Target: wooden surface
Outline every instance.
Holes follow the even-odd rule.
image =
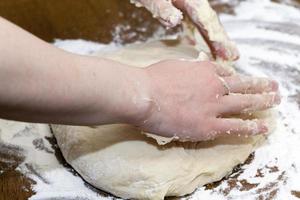
[[[138,9],[128,3],[129,0],[34,0],[0,0],[0,15],[6,18],[43,39],[52,42],[55,38],[66,39],[77,39],[79,38],[107,43],[113,40],[113,33],[116,34],[115,27],[120,24],[125,26],[129,24],[128,29],[122,30],[119,34],[120,38],[120,42],[133,42],[139,40],[143,40],[152,35],[155,30],[161,26],[156,20],[152,19],[151,15],[143,9]],[[20,163],[24,160],[20,153],[20,148],[9,146],[0,143],[0,149],[6,149],[6,151],[0,151],[0,200],[21,200],[28,199],[33,193],[30,188],[34,182],[17,171],[16,169]],[[228,12],[232,12],[232,8],[225,4],[220,4],[213,1],[214,5],[219,11]],[[61,155],[59,149],[55,148],[56,156],[66,167],[68,167]],[[297,0],[289,2],[296,6],[300,6],[300,0]],[[54,146],[55,147],[55,138],[48,138]],[[295,196],[300,197],[299,192],[295,191]],[[148,31],[142,31],[144,27]]]

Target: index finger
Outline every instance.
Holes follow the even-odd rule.
[[[216,13],[210,6],[207,0],[173,0],[174,5],[181,10],[185,11],[196,26],[199,31],[209,47],[215,59],[219,58],[223,60],[230,60],[232,61],[238,59],[239,55],[238,51],[234,43],[230,40],[223,27]]]

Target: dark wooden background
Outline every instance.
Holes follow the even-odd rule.
[[[20,26],[46,41],[51,42],[56,38],[63,39],[84,39],[106,43],[113,41],[115,35],[119,36],[119,42],[124,43],[133,42],[139,40],[144,40],[151,36],[161,25],[144,9],[134,7],[133,5],[129,4],[129,0],[0,0],[0,16],[4,17]],[[32,195],[31,186],[34,182],[21,174],[16,169],[24,159],[20,154],[18,148],[4,145],[0,143],[0,149],[8,149],[0,153],[0,170],[0,200],[22,200],[27,199]],[[212,0],[211,2],[217,11],[231,13],[233,12],[232,6],[221,3],[217,0]],[[300,0],[290,0],[289,4],[299,7]],[[63,160],[58,149],[55,150],[59,159]],[[116,26],[121,24],[123,28],[116,32]],[[239,2],[238,0],[232,0],[236,6]],[[176,28],[168,32],[179,31]],[[277,2],[281,2],[281,0],[273,0]],[[55,143],[54,138],[52,142]],[[6,162],[1,161],[6,160]]]
[[[5,18],[6,18],[43,39],[50,42],[55,38],[66,39],[86,39],[106,43],[112,41],[115,28],[118,24],[122,24],[126,27],[121,30],[123,37],[130,35],[130,38],[123,38],[128,41],[134,41],[149,37],[160,25],[156,20],[152,19],[151,15],[143,9],[137,9],[129,3],[129,0],[0,0],[0,15]],[[143,31],[142,27],[146,27],[148,31]],[[138,34],[127,34],[131,32],[135,32]]]

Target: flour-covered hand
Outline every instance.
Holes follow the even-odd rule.
[[[232,134],[253,135],[265,133],[268,131],[268,127],[263,121],[257,120],[246,120],[224,117],[233,114],[248,113],[267,109],[279,104],[280,100],[278,92],[278,86],[276,82],[265,78],[253,78],[229,74],[231,73],[217,67],[210,62],[196,62],[188,61],[168,60],[157,63],[144,69],[145,76],[142,83],[148,91],[148,97],[140,99],[141,102],[148,102],[148,107],[145,109],[143,114],[138,116],[138,120],[133,123],[145,131],[167,137],[178,137],[182,140],[203,141],[210,140],[228,133]]]
[[[239,58],[239,53],[234,43],[230,40],[223,27],[218,17],[216,12],[211,8],[209,2],[206,0],[141,0],[132,0],[130,1],[139,7],[143,6],[152,13],[154,17],[159,19],[165,26],[169,27],[173,27],[181,23],[183,18],[183,14],[181,13],[186,13],[192,21],[206,42],[209,47],[214,58],[217,59],[233,61]]]

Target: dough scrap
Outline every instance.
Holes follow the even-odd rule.
[[[249,138],[229,136],[225,138],[220,138],[213,141],[205,142],[183,142],[173,141],[165,145],[158,145],[156,141],[142,134],[141,131],[129,125],[123,124],[116,124],[112,125],[105,125],[97,127],[80,127],[74,126],[52,125],[53,130],[59,146],[67,162],[89,183],[100,189],[125,199],[163,199],[167,196],[180,196],[192,193],[196,188],[205,184],[220,180],[225,176],[229,174],[236,165],[243,163],[254,150],[265,138],[261,136],[254,136]],[[171,45],[167,42],[156,41],[143,44],[131,45],[116,51],[103,54],[101,52],[101,57],[112,59],[127,64],[135,66],[144,67],[164,59],[180,58],[183,59],[196,59],[199,54],[193,47],[180,43],[175,43]]]

